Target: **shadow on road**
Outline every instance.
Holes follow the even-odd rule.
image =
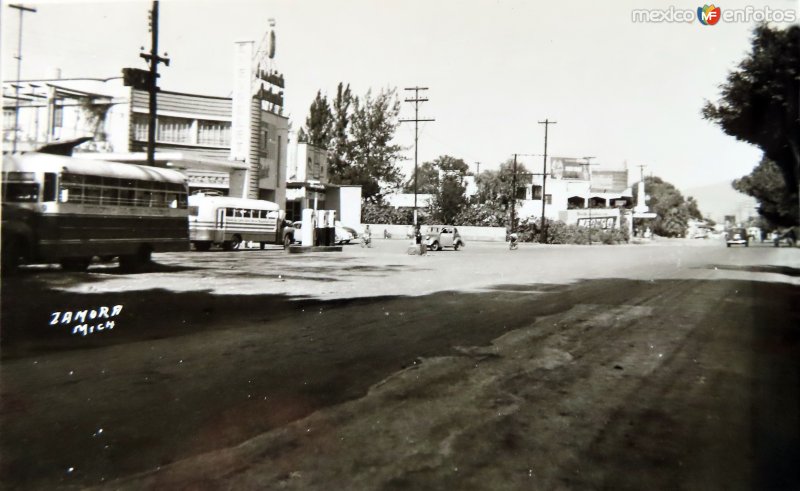
[[[709,265],[704,269],[714,269],[760,273],[774,273],[794,277],[800,277],[800,268],[796,268],[787,266],[759,265],[738,266],[734,265]]]
[[[87,486],[235,444],[303,417],[319,409],[364,396],[371,386],[399,370],[434,356],[465,356],[463,347],[484,346],[504,334],[581,305],[652,305],[653,317],[679,326],[691,316],[707,319],[691,327],[677,369],[646,379],[619,407],[590,448],[582,450],[586,466],[619,471],[645,485],[649,472],[672,473],[655,483],[681,485],[683,459],[703,453],[702,429],[708,414],[723,417],[725,410],[747,415],[749,434],[733,436],[726,452],[752,451],[752,486],[800,485],[795,463],[800,457],[796,419],[800,349],[800,288],[788,284],[737,280],[665,280],[595,279],[568,285],[501,285],[484,292],[442,292],[418,297],[390,296],[335,300],[316,300],[280,295],[219,295],[207,291],[176,293],[157,288],[123,293],[72,293],[48,288],[33,275],[2,282],[2,344],[3,382],[0,480],[11,487],[44,489],[64,484],[64,473],[80,455],[81,470],[70,476],[70,485]],[[750,361],[752,372],[714,373],[727,384],[742,388],[735,396],[716,390],[714,402],[697,410],[673,391],[667,414],[665,388],[689,382],[679,375],[693,372],[692,357],[701,358],[709,345],[721,356]],[[111,312],[116,305],[122,308],[112,320],[114,328],[74,334],[76,312]],[[573,328],[554,324],[542,327],[544,336]],[[106,428],[107,443],[100,445],[96,428]],[[576,480],[571,485],[593,487],[597,482]],[[626,483],[611,477],[606,484],[612,488]],[[795,268],[777,268],[784,274],[797,275]],[[577,371],[588,373],[600,367],[585,365]],[[625,329],[649,329],[646,322]],[[564,398],[577,397],[564,386]],[[654,344],[662,333],[649,332]]]

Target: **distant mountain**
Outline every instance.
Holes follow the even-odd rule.
[[[703,215],[709,217],[718,222],[722,222],[725,215],[735,215],[740,223],[750,216],[756,216],[757,201],[753,198],[737,191],[731,186],[731,182],[721,182],[715,184],[686,188],[681,190],[685,197],[691,196],[695,198]]]

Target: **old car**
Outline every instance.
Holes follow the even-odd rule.
[[[732,245],[743,245],[748,248],[749,244],[749,239],[748,234],[746,229],[741,227],[737,227],[729,230],[726,235],[726,244],[728,248]]]
[[[424,241],[428,249],[439,251],[446,247],[451,247],[455,250],[457,250],[465,245],[463,240],[459,234],[457,228],[453,226],[441,225],[430,225],[427,229]]]
[[[352,241],[358,239],[358,232],[354,229],[350,227],[342,225],[340,221],[335,221],[335,240],[337,244],[348,244]]]

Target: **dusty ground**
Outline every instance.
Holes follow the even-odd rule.
[[[69,275],[39,267],[3,285],[1,485],[10,488],[38,489],[108,484],[111,489],[316,489],[619,489],[666,488],[707,489],[798,488],[799,444],[800,255],[797,250],[765,248],[727,249],[717,243],[672,242],[620,247],[524,247],[512,253],[496,243],[423,257],[405,256],[403,242],[378,242],[375,249],[346,248],[342,254],[284,255],[278,251],[163,255],[152,272],[123,276],[112,266],[97,266],[90,273]],[[48,324],[51,311],[124,304],[113,330],[82,337]]]

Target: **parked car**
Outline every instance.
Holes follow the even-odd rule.
[[[747,231],[745,228],[737,227],[729,230],[726,235],[726,244],[728,248],[732,245],[743,245],[748,248],[749,244],[749,239]]]
[[[340,221],[335,221],[335,240],[337,244],[348,244],[352,241],[358,239],[358,233],[355,229],[342,225]]]
[[[466,245],[459,234],[457,228],[452,226],[440,225],[432,225],[427,227],[427,230],[424,241],[428,249],[433,250],[441,250],[445,247],[452,247],[455,251]]]

